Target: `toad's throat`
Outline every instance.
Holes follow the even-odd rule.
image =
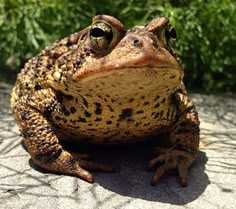
[[[120,99],[125,97],[130,98],[130,95],[138,94],[139,95],[153,94],[154,90],[155,94],[166,95],[170,94],[180,88],[182,78],[180,72],[178,68],[174,68],[164,67],[159,68],[141,67],[138,68],[134,68],[116,69],[107,71],[97,72],[80,79],[75,86],[79,86],[80,92],[84,92],[83,95],[89,94],[89,95],[93,94],[96,98],[96,95],[110,95],[113,99],[120,98]]]
[[[60,127],[66,126],[66,131],[80,136],[81,140],[88,138],[93,143],[104,143],[103,139],[109,139],[111,144],[118,140],[117,143],[121,143],[120,140],[132,142],[140,138],[155,134],[160,130],[168,126],[173,122],[176,113],[175,106],[172,102],[170,95],[180,87],[180,82],[179,75],[177,70],[169,69],[165,68],[156,70],[151,68],[140,68],[138,69],[131,69],[115,70],[104,73],[97,73],[82,79],[75,85],[69,85],[74,87],[77,86],[73,91],[70,89],[77,104],[68,102],[67,109],[76,108],[76,112],[67,116],[67,124],[62,123]]]

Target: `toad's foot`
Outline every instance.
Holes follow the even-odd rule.
[[[156,169],[156,170],[151,182],[152,185],[156,185],[159,181],[159,180],[163,175],[172,170],[177,169],[180,180],[180,182],[181,186],[186,187],[188,182],[187,181],[188,170],[195,159],[197,154],[193,153],[192,153],[187,150],[180,150],[176,148],[169,149],[161,148],[160,149],[156,149],[156,152],[158,152],[157,156],[150,160],[148,164],[148,168],[149,170]]]
[[[91,155],[86,153],[80,153],[70,152],[70,153],[73,157],[79,164],[82,168],[87,169],[93,171],[109,172],[113,172],[115,169],[111,166],[107,165],[103,165],[99,163],[96,163],[91,161],[92,159]]]
[[[34,161],[35,163],[47,170],[54,171],[54,172],[66,174],[76,176],[90,183],[94,183],[94,178],[92,174],[88,171],[87,170],[99,171],[106,172],[111,172],[115,170],[110,166],[104,165],[103,165],[89,161],[89,157],[86,153],[81,155],[76,153],[70,153],[66,151],[62,151],[62,152],[59,157],[50,161],[42,163],[42,161],[38,162],[35,158]]]

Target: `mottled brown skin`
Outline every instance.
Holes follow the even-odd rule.
[[[111,171],[110,167],[87,161],[64,150],[60,142],[66,140],[97,144],[119,144],[140,142],[150,138],[158,141],[158,134],[165,133],[169,136],[168,147],[162,148],[156,148],[156,154],[148,165],[149,169],[157,169],[152,180],[152,184],[156,184],[161,176],[169,170],[178,169],[181,185],[186,187],[188,170],[197,155],[199,146],[199,120],[195,107],[187,95],[183,82],[183,71],[170,44],[176,35],[167,18],[156,18],[146,26],[138,26],[128,30],[115,18],[103,15],[98,15],[93,20],[93,24],[83,30],[57,42],[43,50],[40,54],[28,61],[18,76],[17,81],[12,93],[11,105],[28,150],[34,162],[46,170],[77,176],[89,182],[94,182],[93,176],[86,169],[90,170],[95,169],[105,171]]]

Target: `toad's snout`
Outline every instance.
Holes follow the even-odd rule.
[[[176,60],[164,46],[158,38],[149,32],[143,32],[139,34],[133,33],[127,34],[118,44],[113,50],[109,56],[116,59],[116,63],[121,63],[119,64],[125,63],[126,67],[130,66],[135,67],[141,66],[152,67],[170,67],[179,68],[179,64]]]

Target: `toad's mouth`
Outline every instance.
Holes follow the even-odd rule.
[[[146,63],[143,65],[133,63],[133,65],[128,63],[119,63],[107,62],[102,64],[100,63],[94,64],[96,63],[91,62],[91,63],[92,64],[83,66],[71,77],[75,80],[89,80],[100,77],[106,77],[111,75],[115,75],[115,76],[119,75],[121,76],[124,74],[137,74],[137,76],[140,76],[141,74],[146,75],[155,74],[160,78],[158,74],[162,75],[163,74],[175,75],[179,74],[178,78],[179,77],[183,78],[183,71],[179,65],[176,61],[177,60],[173,60],[173,61],[168,63],[168,62],[157,65],[155,62],[151,61],[148,64]]]
[[[119,66],[115,67],[112,69],[96,71],[91,70],[91,72],[88,72],[83,75],[83,78],[81,75],[81,82],[86,82],[91,80],[102,79],[108,80],[113,77],[120,80],[126,80],[128,75],[129,76],[133,75],[134,80],[139,80],[140,76],[145,76],[140,78],[147,78],[153,80],[153,79],[158,80],[163,76],[163,77],[167,76],[171,79],[179,78],[181,75],[178,68],[174,66],[162,65],[164,66],[153,67],[145,66],[129,67],[123,68],[119,68]]]

